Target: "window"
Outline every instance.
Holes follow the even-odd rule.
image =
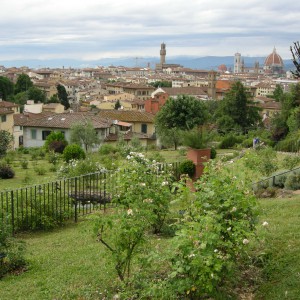
[[[6,120],[6,115],[1,115],[1,122],[6,122],[7,118]]]
[[[37,134],[36,129],[31,129],[31,139],[36,139],[37,138]]]
[[[44,130],[46,131],[42,131],[42,140],[46,140],[47,136],[52,132],[48,130]]]
[[[143,133],[147,133],[147,124],[141,124],[141,132]]]

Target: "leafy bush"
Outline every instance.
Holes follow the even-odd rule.
[[[8,164],[4,163],[0,163],[0,178],[3,179],[10,179],[14,177],[15,176],[15,172],[14,171]]]
[[[290,152],[297,152],[300,148],[300,140],[297,136],[293,135],[290,135],[285,138],[285,139],[278,142],[275,146],[275,150],[279,151]]]
[[[211,147],[211,157],[209,158],[214,159],[215,159],[217,155],[216,149],[213,147]]]
[[[63,153],[64,150],[68,143],[66,142],[68,141],[52,141],[49,143],[48,150],[48,151],[52,151],[56,153]]]
[[[154,234],[160,233],[166,221],[169,211],[169,207],[172,196],[169,186],[171,175],[171,170],[160,171],[158,163],[149,161],[142,153],[131,152],[127,157],[124,166],[126,170],[118,170],[115,178],[118,194],[114,195],[113,201],[118,203],[117,209],[111,214],[101,214],[97,219],[95,226],[95,232],[97,233],[98,239],[108,250],[115,265],[116,270],[120,280],[126,284],[131,274],[131,265],[137,261],[133,259],[139,252],[147,241],[147,235],[151,229]]]
[[[67,144],[67,142],[63,133],[59,131],[52,131],[47,137],[45,142],[44,147],[47,151],[52,151],[60,153],[62,153]]]
[[[22,159],[21,164],[22,169],[28,169],[28,161],[27,160],[23,160]]]
[[[99,154],[102,155],[107,155],[112,153],[113,154],[117,152],[118,152],[118,150],[114,145],[110,144],[102,144],[99,149]]]
[[[166,289],[171,290],[176,290],[180,299],[185,299],[185,295],[189,295],[189,299],[215,298],[215,294],[226,278],[231,278],[237,259],[247,256],[248,249],[247,245],[254,236],[257,213],[255,197],[242,186],[240,182],[228,175],[223,175],[218,172],[219,165],[214,166],[213,161],[207,166],[207,172],[197,181],[195,195],[189,195],[190,201],[186,200],[188,188],[183,181],[178,191],[183,211],[183,215],[174,239],[174,246],[172,260],[172,268],[166,281]]]
[[[63,157],[66,162],[68,162],[71,160],[76,160],[85,159],[86,156],[84,151],[79,145],[75,144],[71,144],[67,146],[66,146],[63,152]]]
[[[58,178],[71,177],[73,177],[91,173],[100,172],[106,172],[106,168],[105,168],[98,162],[92,159],[88,158],[84,160],[71,160],[62,164],[58,171]]]
[[[282,165],[290,170],[296,167],[300,164],[300,158],[299,156],[287,155],[283,160]]]
[[[11,236],[11,229],[9,225],[7,225],[7,220],[0,218],[0,278],[6,274],[15,270],[17,270],[25,266],[26,264],[24,257],[25,248],[22,242],[17,240]]]
[[[42,166],[37,166],[34,168],[34,172],[35,171],[37,175],[45,175],[46,173],[46,169]]]
[[[181,162],[179,166],[179,173],[182,174],[186,174],[190,177],[193,177],[195,173],[196,169],[195,164],[190,160],[186,160],[182,162]]]
[[[231,134],[230,134],[226,136],[225,136],[219,145],[220,149],[226,149],[234,147],[237,144],[241,143],[243,139],[243,137]]]
[[[285,183],[285,188],[291,190],[296,190],[300,189],[300,173],[294,172],[293,172],[287,176]]]
[[[56,152],[51,151],[50,153],[49,151],[48,158],[49,163],[53,164],[54,166],[57,165],[60,159],[60,154]]]

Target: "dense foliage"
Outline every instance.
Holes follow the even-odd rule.
[[[75,144],[71,144],[66,146],[63,152],[63,157],[66,162],[68,162],[71,160],[76,160],[85,159],[86,156],[84,151],[79,145]]]
[[[11,227],[7,224],[7,220],[0,217],[0,279],[8,273],[25,267],[26,263],[24,256],[25,248],[24,243],[21,242],[12,237]]]
[[[223,132],[236,131],[240,131],[241,133],[245,133],[252,128],[256,128],[261,120],[261,117],[259,113],[259,108],[255,106],[252,100],[250,93],[244,85],[240,81],[236,81],[232,86],[223,99],[218,107],[217,115],[218,117],[217,123],[220,131]]]
[[[9,131],[4,130],[0,130],[0,158],[4,156],[11,147],[12,145],[13,139],[13,135],[8,132]]]

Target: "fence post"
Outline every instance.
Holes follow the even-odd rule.
[[[273,176],[272,179],[272,187],[276,186],[275,185],[275,176]]]
[[[11,193],[11,218],[12,218],[11,222],[12,224],[11,223],[12,227],[12,235],[14,235],[14,194],[12,190]]]
[[[75,223],[77,223],[78,219],[77,213],[78,215],[77,208],[77,201],[78,203],[77,198],[77,177],[75,177],[75,198],[74,196],[75,200],[74,198],[75,208]]]

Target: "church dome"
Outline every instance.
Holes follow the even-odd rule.
[[[266,57],[264,65],[267,67],[283,67],[283,61],[280,55],[276,52],[276,49],[275,46],[273,52],[269,55]]]
[[[226,72],[227,70],[227,68],[225,64],[222,64],[218,66],[218,71],[222,72]]]

